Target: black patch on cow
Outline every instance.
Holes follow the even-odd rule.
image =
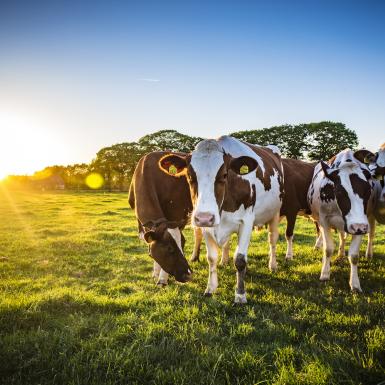
[[[334,187],[333,184],[329,183],[326,183],[320,190],[320,197],[321,201],[329,203],[327,202],[329,202],[335,199]],[[313,190],[311,193],[311,198],[314,193],[314,187]]]
[[[247,263],[246,264],[246,259],[244,254],[237,254],[234,262],[235,264],[236,269],[239,271],[243,271],[246,267]]]
[[[349,177],[354,193],[358,195],[363,201],[364,208],[364,212],[366,213],[368,201],[369,201],[371,194],[371,187],[368,181],[366,181],[362,179],[356,174],[351,174]]]
[[[342,213],[345,222],[345,219],[346,215],[350,212],[351,208],[351,203],[347,192],[341,183],[335,185],[335,190],[334,188],[336,199],[337,199],[337,203]]]

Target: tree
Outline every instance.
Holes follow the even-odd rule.
[[[180,133],[175,130],[162,130],[156,132],[152,134],[147,135],[139,139],[138,144],[147,152],[168,150],[176,152],[190,152],[196,147],[194,146],[203,139],[199,137],[193,137]]]
[[[355,149],[358,145],[358,139],[357,135],[353,130],[346,128],[345,124],[337,122],[323,121],[324,122],[305,124],[301,125],[308,134],[306,141],[307,143],[307,155],[310,160],[327,160],[339,152],[347,148]]]
[[[278,146],[283,156],[293,158],[303,158],[306,147],[306,143],[305,139],[308,133],[300,126],[283,125],[279,126],[274,126],[270,128],[265,128],[258,130],[242,131],[233,133],[230,135],[247,142],[265,146],[271,144]]]

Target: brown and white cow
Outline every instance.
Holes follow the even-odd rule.
[[[167,155],[160,160],[160,168],[167,173],[171,164],[179,170],[177,176],[186,174],[189,183],[193,205],[192,222],[195,226],[203,227],[207,250],[207,257],[209,265],[209,276],[205,296],[211,296],[218,287],[217,266],[218,253],[217,246],[223,246],[233,232],[238,234],[238,244],[235,252],[234,261],[237,271],[237,283],[235,293],[235,303],[246,303],[245,278],[249,241],[254,226],[260,226],[268,223],[269,227],[270,256],[269,265],[271,270],[276,270],[276,244],[278,237],[279,212],[282,203],[283,189],[283,170],[279,151],[274,151],[270,148],[247,144],[229,136],[223,136],[216,140],[210,139],[201,141],[189,156]]]
[[[324,250],[320,280],[324,281],[330,279],[330,262],[334,249],[334,244],[331,229],[336,229],[340,234],[340,256],[344,255],[345,232],[353,235],[349,251],[349,259],[351,267],[350,282],[351,290],[361,292],[361,288],[358,273],[359,250],[363,234],[366,234],[369,230],[368,212],[372,210],[371,203],[372,191],[371,176],[368,168],[357,159],[352,151],[348,149],[339,153],[331,160],[330,165],[322,161],[315,167],[313,179],[308,194],[309,205],[311,209],[313,219],[319,223],[323,240],[323,246]]]
[[[286,238],[287,244],[286,259],[289,260],[293,258],[293,237],[296,218],[299,213],[306,215],[310,215],[310,209],[307,198],[308,191],[313,177],[314,169],[316,165],[316,162],[311,163],[296,159],[282,158],[282,161],[284,173],[284,195],[280,215],[285,216],[287,221],[286,230]],[[318,226],[316,222],[317,231],[318,233]]]
[[[177,281],[185,282],[191,279],[191,270],[183,252],[185,240],[182,231],[187,223],[192,209],[189,187],[185,177],[175,178],[162,172],[158,167],[158,163],[161,158],[171,153],[169,152],[152,152],[142,157],[137,164],[131,183],[129,195],[129,204],[135,211],[139,226],[139,232],[143,231],[143,237],[149,245],[150,254],[154,260],[154,277],[158,279],[158,285],[167,285],[168,274],[173,275]],[[196,243],[194,247],[194,252],[199,252],[200,245]],[[196,238],[198,242],[201,238],[199,229]],[[180,156],[186,155],[180,152]]]

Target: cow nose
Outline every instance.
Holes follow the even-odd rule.
[[[356,235],[362,234],[366,234],[368,232],[368,228],[369,228],[368,224],[363,224],[358,223],[350,225],[349,230],[350,233]]]
[[[195,224],[199,227],[212,227],[214,223],[215,217],[215,215],[209,212],[199,212],[194,216]]]

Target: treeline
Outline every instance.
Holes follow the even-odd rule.
[[[112,191],[127,191],[136,165],[139,159],[145,154],[152,151],[167,150],[178,152],[190,152],[202,138],[185,135],[173,130],[162,130],[142,137],[138,142],[126,142],[103,148],[97,153],[95,159],[89,164],[77,164],[66,166],[49,166],[31,176],[9,176],[4,183],[10,188],[27,188],[43,190],[60,189],[78,190],[91,189],[90,185],[87,181],[87,177],[91,174],[100,174],[104,182],[101,188]],[[325,122],[294,125],[284,125],[267,128],[234,132],[229,135],[251,143],[262,145],[274,144],[278,146],[285,157],[298,158],[313,160],[328,159],[338,152],[348,147],[355,148],[359,145],[356,133],[352,130],[347,128],[343,123],[324,121]]]

